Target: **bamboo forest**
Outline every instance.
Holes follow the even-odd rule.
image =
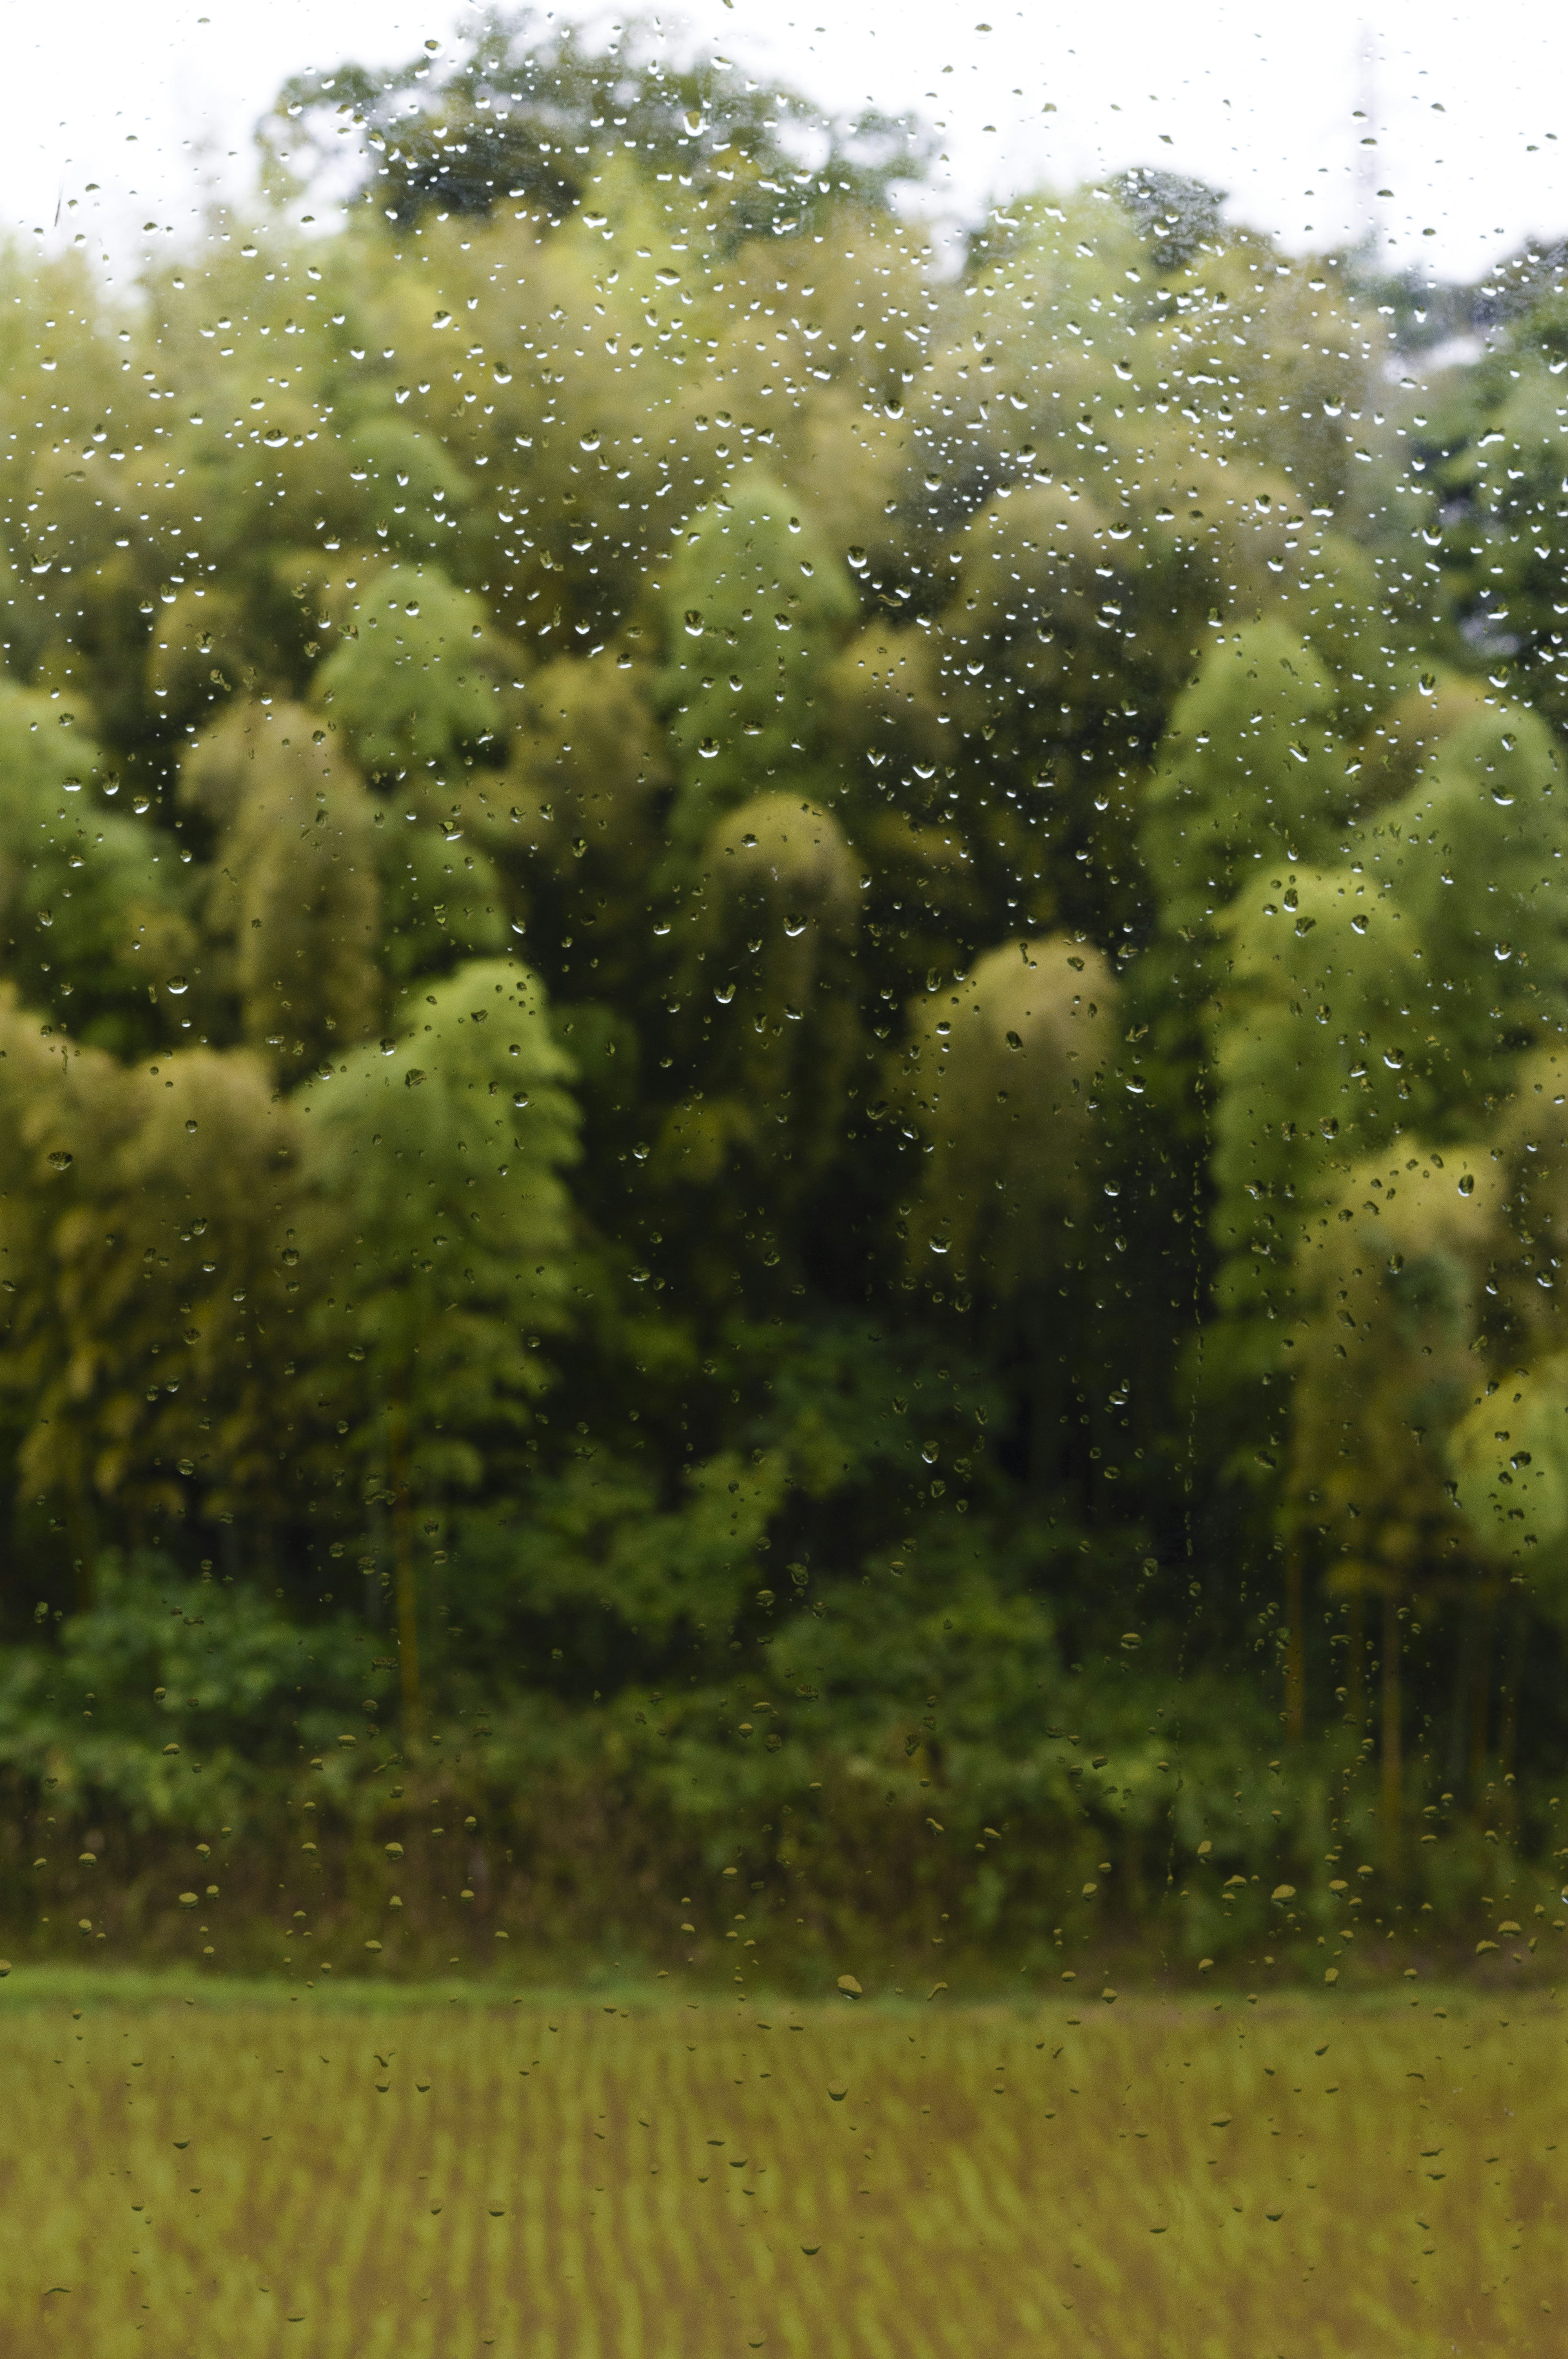
[[[0,256],[0,1896],[13,1959],[181,1960],[268,1974],[310,1953],[411,1976],[506,1940],[509,1973],[700,1969],[814,1989],[875,1971],[978,1990],[1095,1958],[1197,1983],[1471,1959],[1505,1904],[1543,1938],[1556,1898],[1568,1618],[1568,248],[1528,243],[1473,285],[1381,269],[1368,248],[1289,252],[1201,181],[1153,167],[1033,191],[950,231],[920,208],[936,135],[898,112],[842,115],[715,57],[676,69],[648,31],[480,19],[391,74],[346,64],[296,76],[262,121],[260,193],[150,238],[136,270],[65,224]]]

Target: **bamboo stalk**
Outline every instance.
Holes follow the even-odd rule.
[[[403,1732],[406,1744],[416,1744],[422,1732],[416,1582],[413,1539],[413,1511],[408,1481],[406,1403],[399,1390],[388,1403],[388,1471],[392,1502],[393,1550],[397,1620]]]
[[[1285,1658],[1285,1715],[1287,1738],[1298,1744],[1303,1738],[1305,1723],[1304,1574],[1299,1526],[1292,1516],[1285,1539],[1285,1607],[1287,1626]]]
[[[1384,1866],[1390,1874],[1398,1870],[1402,1804],[1402,1690],[1400,1670],[1400,1634],[1397,1589],[1391,1583],[1384,1590],[1381,1682],[1381,1808]]]

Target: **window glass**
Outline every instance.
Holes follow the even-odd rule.
[[[0,315],[0,2022],[8,2097],[0,2277],[7,2352],[358,2354],[1076,2351],[1553,2349],[1563,1630],[1568,1602],[1568,903],[1567,307],[1544,127],[1498,172],[1495,234],[1439,171],[1496,152],[1496,92],[1456,124],[1463,60],[1303,63],[1331,96],[1290,213],[1251,66],[1227,129],[1066,62],[1078,148],[1032,86],[1032,29],[920,26],[916,71],[798,28],[500,15],[367,29],[345,7],[278,52],[253,95],[254,170],[212,135],[199,186],[162,128],[175,69],[142,66],[112,132],[89,89],[58,198],[18,193]],[[1424,223],[1383,147],[1449,208]]]

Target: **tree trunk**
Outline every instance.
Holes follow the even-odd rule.
[[[1286,1645],[1284,1666],[1286,1734],[1291,1742],[1299,1743],[1304,1736],[1305,1711],[1304,1614],[1304,1578],[1300,1529],[1292,1517],[1285,1540],[1285,1588]]]
[[[403,1732],[406,1745],[416,1745],[422,1733],[416,1584],[414,1550],[413,1509],[409,1488],[406,1401],[400,1390],[388,1402],[388,1486],[393,1495],[391,1510],[395,1586],[397,1619]]]
[[[1467,1770],[1466,1747],[1469,1688],[1475,1656],[1476,1611],[1473,1589],[1466,1583],[1457,1614],[1454,1639],[1454,1679],[1447,1744],[1445,1750],[1445,1781],[1456,1795],[1465,1796]]]
[[[90,1612],[94,1603],[97,1547],[96,1519],[92,1498],[79,1472],[67,1507],[68,1539],[71,1549],[75,1609],[79,1614]]]
[[[1501,1816],[1503,1831],[1511,1843],[1517,1832],[1517,1788],[1513,1781],[1516,1766],[1519,1714],[1519,1694],[1526,1636],[1526,1612],[1523,1598],[1516,1594],[1509,1603],[1498,1715],[1498,1752],[1501,1778]]]
[[[70,1554],[74,1611],[79,1614],[88,1613],[94,1603],[97,1548],[95,1503],[87,1472],[87,1452],[80,1427],[71,1426],[67,1448],[63,1506],[67,1542]]]
[[[1348,1619],[1348,1655],[1346,1681],[1347,1696],[1346,1707],[1352,1724],[1359,1730],[1364,1727],[1366,1706],[1366,1648],[1364,1593],[1359,1584],[1351,1593]]]
[[[1468,1763],[1468,1788],[1471,1808],[1479,1807],[1485,1784],[1490,1696],[1489,1676],[1496,1593],[1488,1587],[1483,1598],[1470,1674],[1471,1680]]]
[[[1391,1585],[1384,1591],[1381,1684],[1381,1809],[1384,1867],[1391,1875],[1398,1870],[1402,1807],[1402,1696],[1400,1672],[1400,1629],[1397,1590]]]

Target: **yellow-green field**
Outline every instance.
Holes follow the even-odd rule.
[[[1122,2002],[1088,2010],[816,2009],[714,1999],[505,2006],[434,1992],[421,2001],[128,1999],[124,1988],[83,1979],[78,1997],[19,1974],[0,1987],[0,2345],[8,2359],[739,2359],[750,2350],[793,2359],[1416,2359],[1568,2350],[1568,2051],[1556,2003],[1449,1996],[1444,2006]]]

